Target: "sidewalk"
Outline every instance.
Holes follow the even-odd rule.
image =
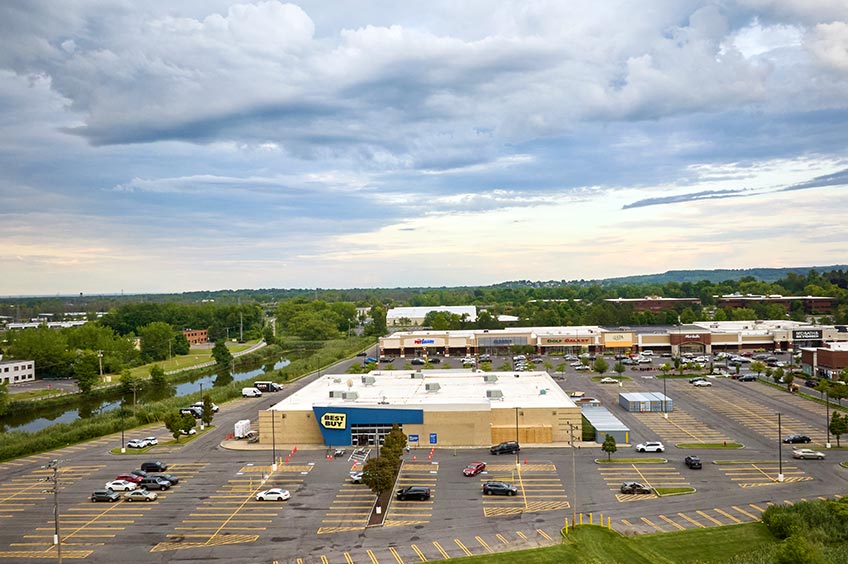
[[[240,440],[234,439],[226,439],[220,442],[221,447],[229,450],[252,451],[273,451],[271,444],[251,443],[244,439]],[[282,444],[277,443],[276,449],[282,452],[297,447],[299,451],[325,451],[331,448],[355,448],[353,447],[329,447],[325,445],[304,445]],[[571,448],[569,443],[546,443],[544,444],[525,444],[522,448],[561,448],[566,449]],[[438,450],[446,451],[453,450],[467,450],[485,448],[481,446],[445,446],[433,445]],[[601,444],[594,442],[585,441],[576,443],[576,449],[600,449]],[[422,452],[429,452],[430,446],[420,446],[416,448],[411,448],[409,453]],[[500,455],[504,458],[508,458],[514,455]]]

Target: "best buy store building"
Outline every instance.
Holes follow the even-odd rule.
[[[399,424],[412,446],[486,446],[509,440],[532,444],[568,443],[571,439],[581,440],[581,410],[545,372],[484,372],[467,369],[431,371],[374,371],[366,375],[325,375],[259,415],[260,443],[270,445],[274,439],[278,446],[375,446],[390,432],[393,424]]]

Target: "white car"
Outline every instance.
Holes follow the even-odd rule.
[[[144,440],[147,441],[148,445],[152,446],[153,445],[158,445],[158,439],[154,436],[148,436],[150,437],[145,437]]]
[[[196,407],[201,409],[202,411],[203,407],[203,403],[204,402],[200,401],[193,404],[192,403],[192,407]],[[219,407],[214,403],[211,403],[211,406],[213,413],[217,413],[219,411]]]
[[[710,382],[706,380],[700,380],[693,383],[693,385],[697,387],[707,387],[712,386],[711,382]]]
[[[582,364],[578,365],[580,366],[574,366],[575,370],[590,370],[590,367]]]
[[[125,480],[114,480],[106,483],[105,487],[114,491],[130,491],[134,490],[138,487],[136,483]]]
[[[822,460],[825,458],[825,454],[821,452],[806,448],[799,449],[793,449],[793,458],[802,459],[815,459]]]
[[[267,490],[256,493],[256,501],[284,501],[290,499],[291,496],[289,491],[279,488],[274,488]]]
[[[603,377],[599,382],[604,384],[609,383],[615,384],[618,383],[618,380],[614,378],[608,377]]]
[[[580,361],[575,361],[569,364],[571,365],[569,366],[574,367],[583,366],[583,363]]]
[[[145,448],[150,445],[146,439],[132,439],[127,442],[126,446],[129,448]]]
[[[650,442],[643,443],[636,445],[635,450],[638,452],[664,452],[664,446],[662,442],[656,441],[648,441]]]

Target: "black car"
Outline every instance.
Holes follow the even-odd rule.
[[[809,379],[811,380],[806,380],[805,385],[806,386],[812,388],[816,388],[816,387],[818,384],[819,383],[815,380]]]
[[[120,500],[120,494],[119,494],[111,489],[102,489],[100,490],[96,490],[92,492],[91,497],[91,502],[98,502],[102,501],[107,502],[114,502]]]
[[[492,455],[505,454],[512,454],[520,452],[520,446],[518,442],[514,441],[506,441],[493,446],[489,448]]]
[[[756,381],[757,377],[753,374],[743,374],[745,375],[741,375],[738,379],[738,381],[743,382]]]
[[[367,356],[367,353],[365,352],[361,352],[356,354],[357,357],[363,357]]]
[[[441,362],[440,358],[436,357],[429,357],[426,361],[432,364],[437,364]]]
[[[484,495],[505,495],[512,496],[516,495],[518,490],[516,486],[503,482],[491,481],[489,482],[484,482],[482,486],[482,491]]]
[[[811,438],[805,435],[793,434],[783,439],[783,443],[792,444],[805,444],[811,442]]]
[[[151,474],[150,477],[160,478],[170,482],[171,485],[175,485],[179,483],[179,478],[171,474],[165,473],[160,473],[158,474]]]
[[[650,487],[645,486],[637,482],[629,481],[623,483],[620,488],[620,492],[623,494],[649,494],[653,492]]]
[[[416,486],[410,486],[399,489],[397,492],[396,496],[398,500],[404,501],[408,499],[424,500],[428,500],[430,497],[430,490],[428,487]]]
[[[141,470],[147,472],[165,472],[168,468],[167,464],[160,461],[149,461],[141,464]]]
[[[685,457],[684,462],[687,467],[691,469],[702,469],[702,463],[699,457],[694,455],[689,456]]]
[[[197,419],[201,418],[203,414],[202,409],[194,406],[190,406],[179,409],[180,414],[187,414],[191,415]]]
[[[413,365],[424,365],[425,363],[425,361],[423,359],[419,358],[414,358],[409,362]]]

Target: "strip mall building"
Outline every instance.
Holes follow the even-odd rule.
[[[326,375],[259,414],[260,443],[306,446],[377,446],[391,430],[393,424],[400,425],[411,445],[420,447],[485,446],[511,440],[526,444],[560,444],[582,440],[582,411],[546,372],[485,372],[469,369],[446,369],[437,371],[377,370],[365,375]]]
[[[660,328],[652,326],[637,329],[605,328],[594,326],[564,327],[520,327],[495,330],[428,331],[398,332],[379,340],[379,355],[404,358],[429,355],[462,356],[485,353],[494,354],[510,354],[516,346],[531,347],[537,354],[586,352],[599,353],[610,351],[625,353],[636,353],[651,349],[655,354],[668,353],[676,355],[685,353],[706,354],[721,352],[737,353],[761,350],[797,351],[804,347],[816,347],[831,342],[848,342],[848,327],[812,325],[784,320],[762,321],[718,322],[698,322],[686,325]]]

